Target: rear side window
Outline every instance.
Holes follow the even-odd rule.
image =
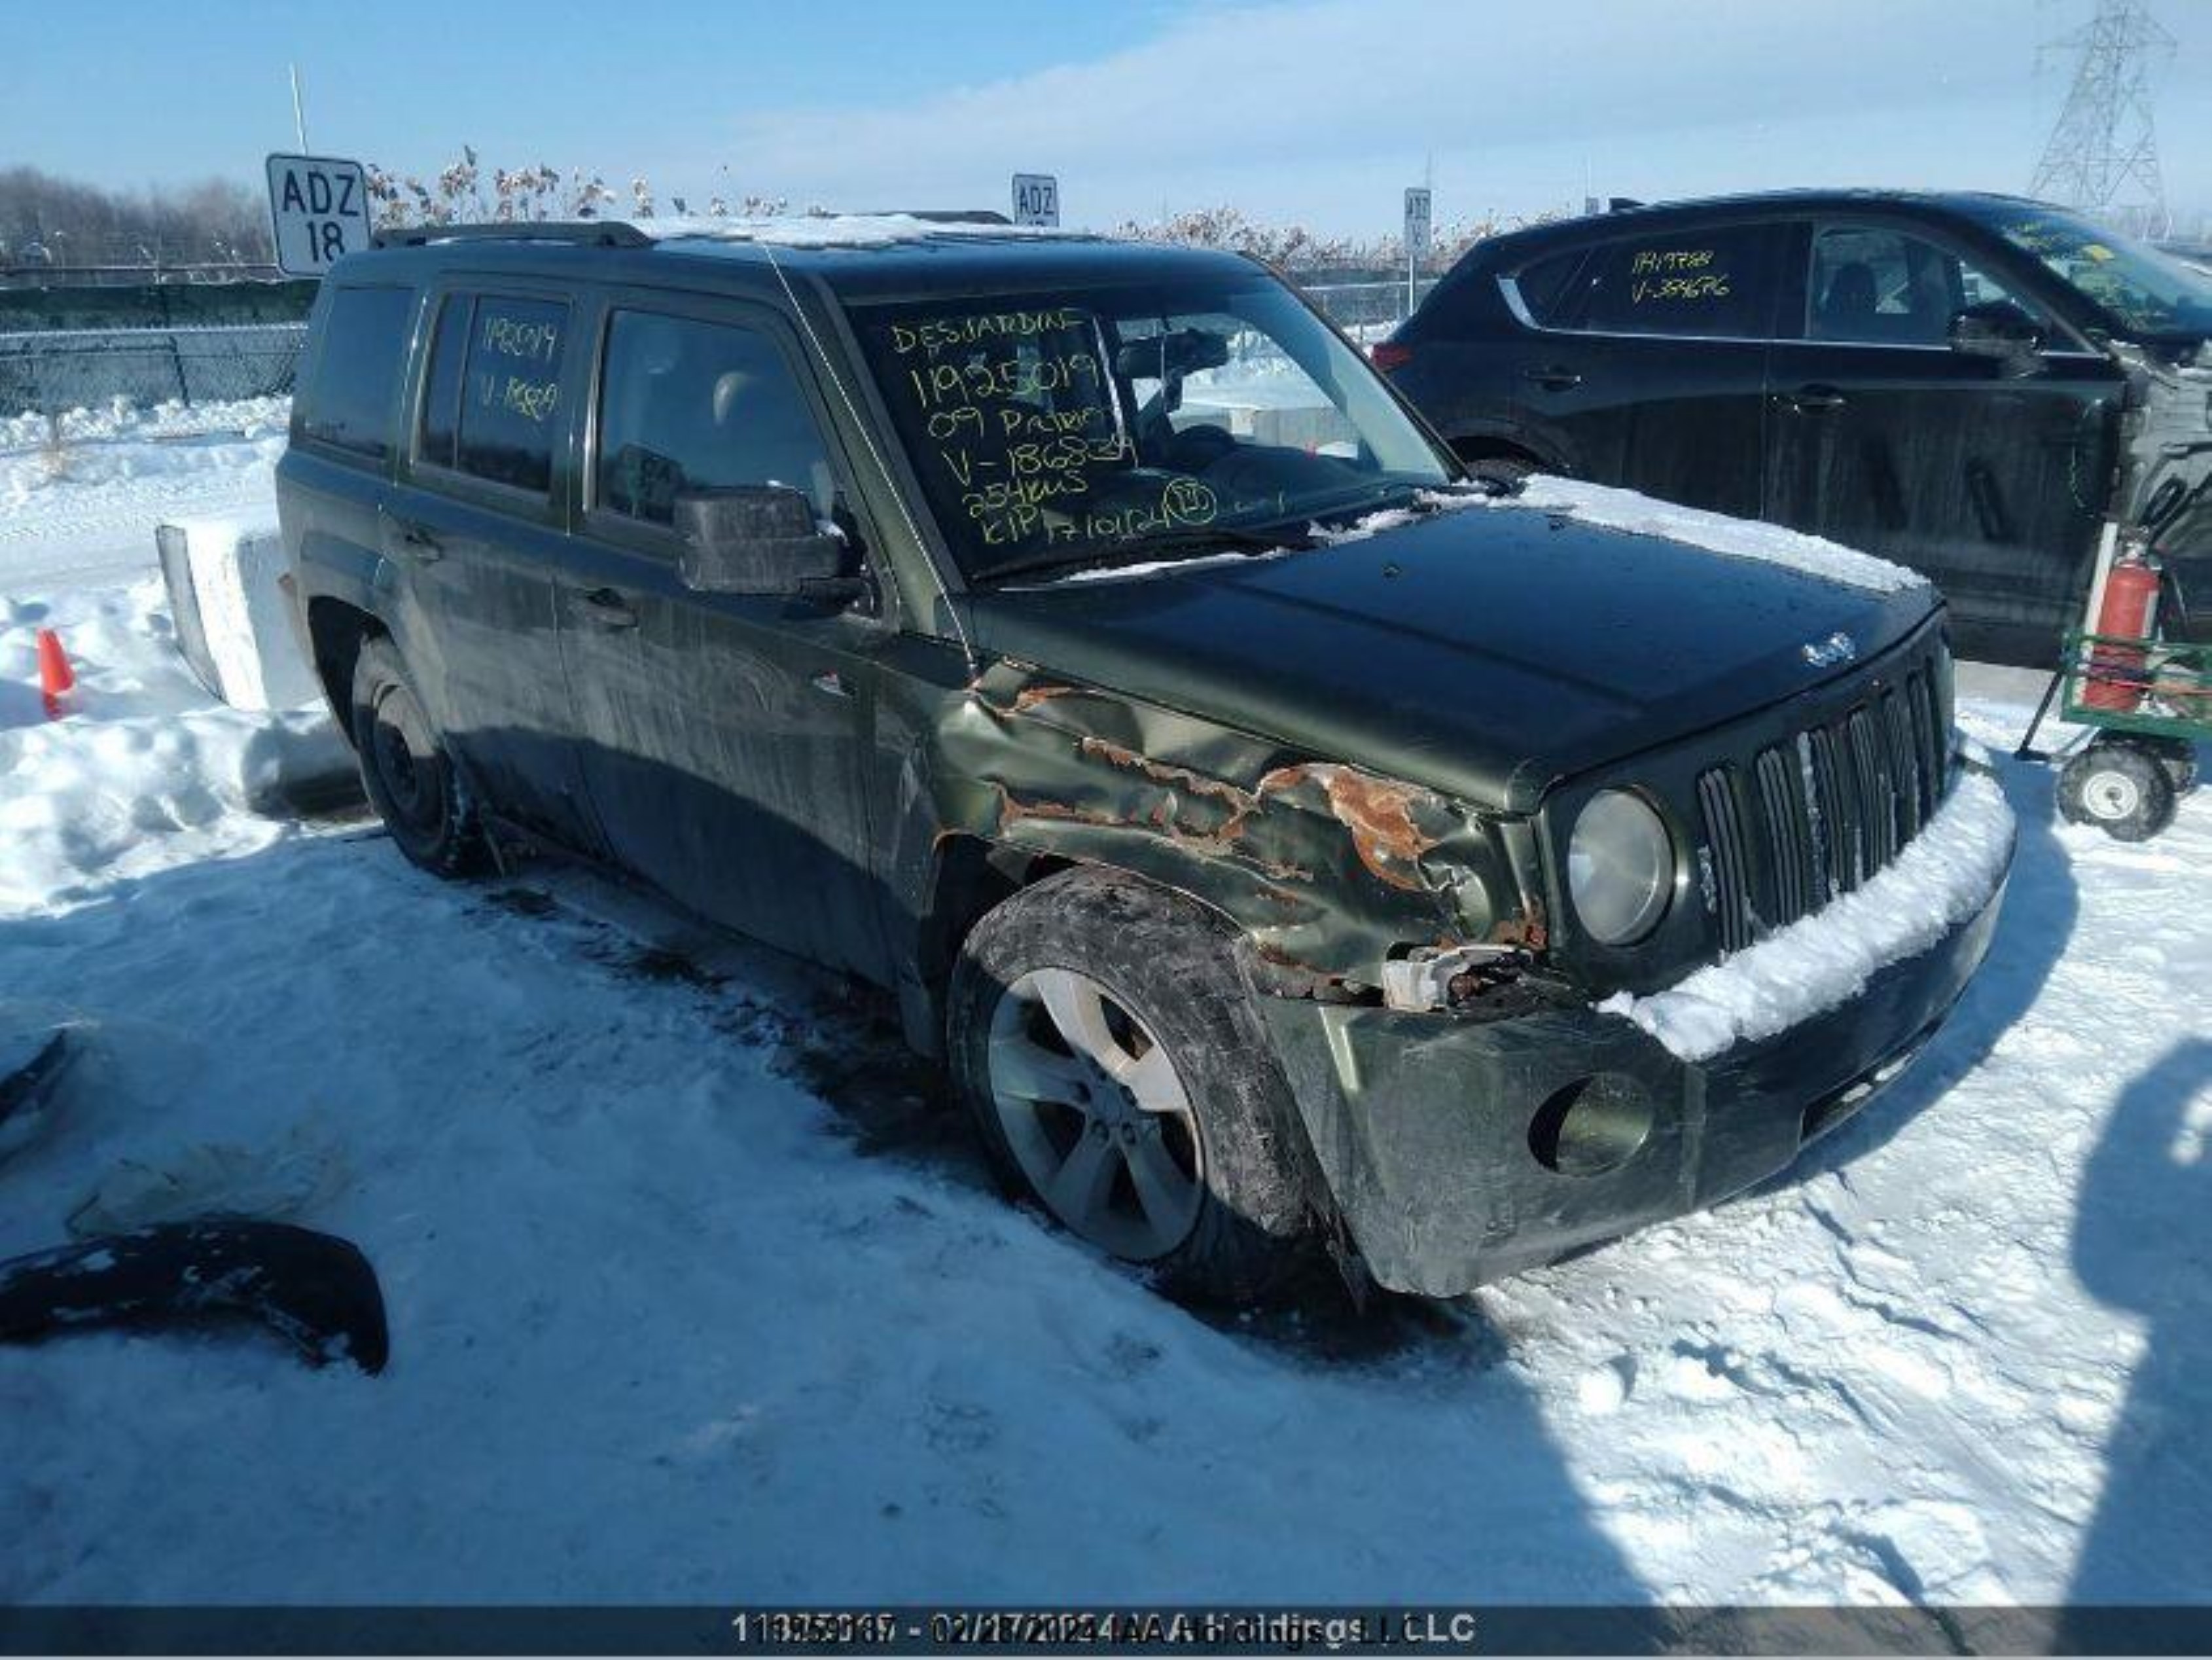
[[[1774,282],[1774,233],[1765,226],[1682,230],[1606,243],[1592,250],[1559,304],[1557,325],[1596,331],[1689,337],[1765,338],[1770,332]]]
[[[1511,279],[1530,318],[1540,325],[1550,326],[1557,322],[1571,280],[1583,264],[1587,250],[1577,248],[1535,260],[1517,271]]]
[[[779,484],[805,492],[822,517],[830,515],[836,485],[817,422],[783,355],[771,338],[750,328],[631,310],[617,310],[611,319],[599,410],[595,502],[602,509],[653,525],[672,525],[676,497],[683,492],[748,484]]]
[[[407,351],[409,330],[416,295],[411,288],[344,287],[331,294],[313,379],[301,402],[301,430],[304,437],[367,459],[382,460],[390,454],[394,401]]]
[[[568,325],[568,307],[563,302],[486,295],[474,300],[453,442],[454,465],[461,473],[542,495],[550,489],[553,447],[562,404],[561,367]],[[432,391],[437,387],[439,366],[433,362]],[[446,337],[446,320],[441,317],[441,344]]]

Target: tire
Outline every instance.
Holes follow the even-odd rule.
[[[2131,744],[2100,739],[2068,762],[2059,775],[2058,802],[2062,814],[2071,823],[2099,827],[2118,840],[2132,842],[2147,841],[2164,830],[2175,815],[2175,794],[2166,767],[2160,759]]]
[[[2199,772],[2197,747],[2194,741],[2185,738],[2130,733],[2124,741],[2140,749],[2159,763],[2166,774],[2172,793],[2178,798],[2189,793],[2196,784]]]
[[[376,636],[363,642],[356,661],[351,694],[353,735],[365,791],[398,847],[411,862],[437,876],[450,879],[477,874],[489,865],[489,846],[456,769],[389,640]]]
[[[1525,457],[1511,455],[1492,455],[1468,459],[1463,461],[1471,477],[1493,484],[1504,494],[1518,494],[1527,480],[1540,470],[1534,461]]]
[[[1279,1290],[1316,1260],[1325,1198],[1290,1091],[1220,927],[1196,906],[1130,879],[1089,869],[1067,872],[1021,891],[984,916],[964,941],[953,976],[948,1013],[948,1046],[956,1085],[1004,1186],[1105,1254],[1148,1267],[1169,1292],[1206,1301],[1255,1302]]]

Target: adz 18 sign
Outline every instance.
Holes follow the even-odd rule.
[[[358,162],[338,159],[277,154],[267,157],[267,175],[277,265],[288,275],[320,277],[343,255],[368,248],[371,239],[370,208],[363,169]]]
[[[1013,222],[1018,225],[1057,227],[1060,222],[1056,176],[1052,175],[1015,173],[1012,179]]]

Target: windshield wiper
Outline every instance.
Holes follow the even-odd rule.
[[[1304,550],[1313,544],[1302,532],[1263,529],[1229,525],[1188,527],[1127,540],[1108,546],[1032,555],[997,565],[979,575],[979,581],[995,583],[1008,577],[1057,569],[1106,569],[1126,563],[1141,563],[1181,553],[1230,550],[1254,554]]]

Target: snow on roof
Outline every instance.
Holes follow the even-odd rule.
[[[692,216],[642,218],[629,222],[637,232],[654,240],[707,240],[796,248],[878,248],[965,238],[1094,240],[1083,234],[1048,227],[1020,226],[998,222],[928,218],[912,213],[789,216],[751,218]]]
[[[1826,581],[1885,593],[1928,587],[1927,579],[1913,570],[1823,538],[1774,526],[1665,502],[1632,491],[1545,475],[1529,477],[1519,496],[1498,499],[1495,506],[1528,508],[1565,514],[1581,521],[1634,533],[1656,536],[1729,556],[1779,564]]]
[[[1770,1038],[1856,995],[1880,970],[1927,949],[1986,903],[2006,872],[2015,832],[2014,819],[1997,781],[1982,772],[1966,771],[1933,819],[1893,861],[1860,887],[1749,948],[1693,974],[1674,988],[1643,998],[1622,992],[1596,1005],[1600,1012],[1622,1015],[1650,1034],[1680,1059],[1696,1063],[1718,1055],[1736,1043]]]

